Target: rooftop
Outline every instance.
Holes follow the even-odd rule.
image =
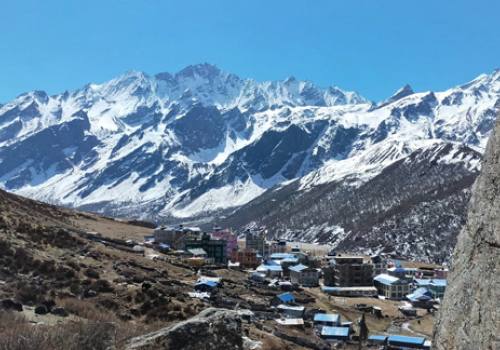
[[[347,327],[339,327],[323,326],[321,331],[321,335],[324,336],[329,336],[348,337],[349,335],[349,328]]]
[[[340,321],[340,316],[337,314],[330,314],[322,313],[318,313],[314,315],[314,321],[317,322],[332,322],[336,323]]]
[[[415,337],[399,335],[389,335],[388,340],[389,343],[395,343],[402,344],[402,343],[406,344],[419,345],[423,345],[425,341],[425,338],[421,337]]]
[[[375,277],[374,276],[374,281],[376,281],[380,283],[388,285],[396,283],[400,281],[400,279],[396,277],[392,276],[388,274],[380,274]]]
[[[296,265],[289,267],[289,270],[297,272],[300,272],[304,270],[308,269],[308,267],[302,264],[297,264],[299,265]]]

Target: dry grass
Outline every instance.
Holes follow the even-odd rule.
[[[116,349],[123,349],[125,344],[130,338],[156,330],[164,326],[157,323],[147,325],[121,321],[112,313],[100,310],[93,304],[84,300],[70,299],[61,299],[58,304],[79,317],[77,321],[73,320],[50,326],[30,323],[18,313],[0,312],[0,350],[79,350],[83,349],[102,350],[112,347]]]

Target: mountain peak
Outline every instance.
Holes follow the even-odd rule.
[[[174,75],[178,77],[192,78],[196,76],[207,78],[211,78],[215,76],[220,75],[222,72],[218,67],[212,64],[206,63],[202,63],[200,64],[190,65],[184,68]]]

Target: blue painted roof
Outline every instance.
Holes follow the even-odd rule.
[[[414,337],[398,335],[390,335],[388,338],[388,342],[390,343],[392,342],[402,344],[402,343],[416,345],[423,345],[425,341],[425,338],[421,337]]]
[[[283,293],[277,296],[281,301],[287,303],[287,302],[291,302],[295,301],[293,294],[289,293]]]
[[[339,315],[337,314],[330,314],[322,313],[318,313],[314,315],[314,321],[317,322],[332,322],[337,323],[339,320]]]
[[[302,264],[300,264],[293,266],[289,267],[289,271],[290,270],[297,272],[300,272],[308,268],[308,267]]]
[[[278,260],[282,259],[291,258],[295,258],[297,257],[293,254],[287,253],[274,253],[269,256],[270,258],[270,259],[274,260],[278,259]]]
[[[349,328],[347,327],[339,327],[323,326],[321,331],[321,335],[324,336],[329,336],[348,337],[349,335]]]
[[[209,287],[213,288],[218,286],[218,283],[214,281],[209,281],[209,280],[207,281],[201,281],[196,283],[195,286],[205,285]]]
[[[387,339],[387,336],[383,335],[372,335],[368,337],[369,342],[370,341],[383,342]]]
[[[407,295],[406,297],[411,301],[427,301],[432,299],[432,294],[427,288],[423,287],[417,289],[412,293]]]
[[[282,271],[282,267],[279,265],[272,265],[262,264],[257,268],[258,272],[260,270],[267,270],[271,271],[280,272]]]
[[[415,279],[416,284],[419,286],[433,286],[446,287],[447,285],[447,280],[445,279]]]

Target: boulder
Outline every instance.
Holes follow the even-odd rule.
[[[45,305],[37,305],[34,310],[35,314],[44,315],[48,313],[49,311]]]
[[[52,314],[58,316],[64,317],[68,316],[68,314],[66,310],[62,307],[54,307],[51,311]]]
[[[490,137],[482,166],[482,172],[473,188],[473,193],[469,206],[467,221],[460,235],[455,249],[446,292],[435,327],[433,349],[442,350],[462,349],[489,350],[494,349],[500,344],[498,338],[499,333],[500,297],[500,144],[500,119],[498,117],[495,130]]]
[[[158,331],[131,339],[127,344],[126,349],[131,350],[148,350],[152,349],[173,350],[216,350],[220,349],[231,350],[238,350],[243,349],[243,341],[241,327],[241,317],[239,312],[225,309],[209,308],[192,318],[169,327],[163,328]]]
[[[19,311],[19,312],[23,311],[23,307],[21,303],[13,300],[11,299],[4,299],[3,301],[2,299],[1,305],[3,309],[8,310]]]

